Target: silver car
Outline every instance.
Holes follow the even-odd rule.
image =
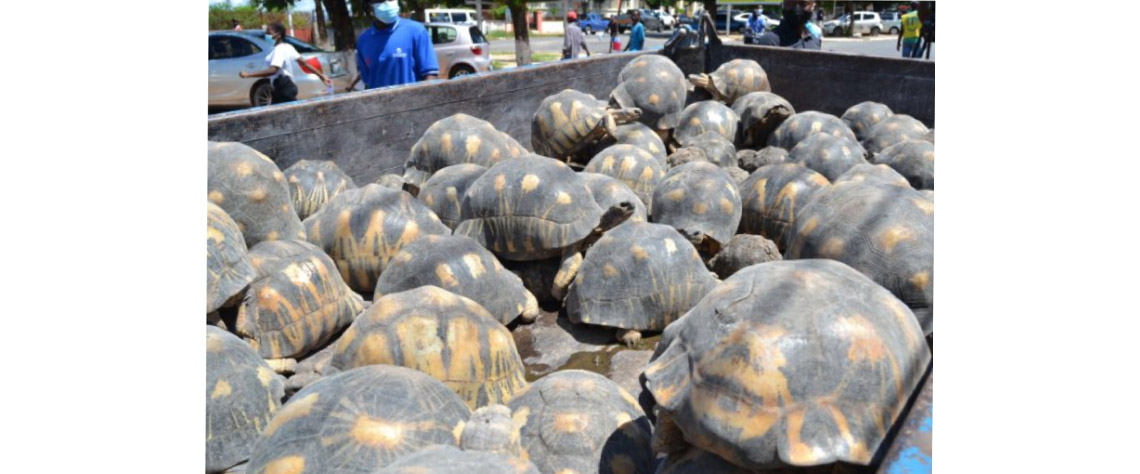
[[[492,70],[492,63],[489,43],[477,26],[469,26],[441,23],[428,23],[424,25],[428,30],[436,53],[439,65],[441,78],[454,78],[479,72],[486,72]]]
[[[241,78],[238,73],[242,71],[252,72],[266,69],[265,57],[272,51],[273,44],[261,29],[240,31],[217,31],[209,33],[209,106],[261,106],[271,104],[272,86],[267,78]],[[285,40],[297,50],[303,61],[309,64],[316,62],[321,71],[334,82],[333,91],[342,91],[352,80],[348,66],[351,59],[349,53],[329,52],[286,35]],[[298,74],[294,81],[298,89],[297,100],[329,95],[328,88],[315,74],[303,73],[299,67],[294,67]]]
[[[883,24],[878,14],[874,12],[854,12],[855,17],[852,34],[857,33],[865,35],[876,36],[883,32]],[[850,15],[844,15],[839,18],[825,22],[822,26],[822,30],[826,34],[834,36],[842,36],[850,21]]]

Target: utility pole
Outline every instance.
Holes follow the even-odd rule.
[[[483,21],[482,8],[482,0],[476,0],[476,10],[477,26],[480,32],[485,33]]]
[[[289,31],[289,36],[295,36],[294,32],[291,9],[287,8],[286,11],[287,18]]]

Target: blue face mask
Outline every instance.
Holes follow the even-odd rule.
[[[398,15],[401,10],[397,1],[388,1],[379,3],[373,4],[373,12],[376,18],[380,21],[387,24],[393,24],[399,19]]]

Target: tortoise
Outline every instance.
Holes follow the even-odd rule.
[[[663,459],[662,463],[656,474],[753,474],[760,471],[766,474],[869,474],[874,473],[876,469],[845,463],[837,463],[823,466],[803,467],[797,466],[756,471],[736,466],[714,454],[691,445],[687,450],[669,456]]]
[[[348,189],[357,188],[352,179],[346,174],[332,161],[321,161],[301,160],[284,170],[294,209],[302,221],[325,205],[330,198]]]
[[[822,133],[816,133],[805,138],[789,151],[788,162],[801,164],[822,174],[830,180],[834,180],[853,166],[867,163],[865,158],[866,152],[859,143],[842,136],[838,137]]]
[[[709,268],[721,279],[726,279],[740,270],[753,265],[782,260],[782,255],[776,243],[759,235],[745,234],[737,234],[730,240],[726,246],[709,261]]]
[[[706,90],[712,95],[713,99],[732,106],[736,100],[750,93],[757,92],[771,92],[771,87],[766,73],[756,61],[747,59],[734,59],[721,65],[711,74],[689,74],[689,79],[695,86]]]
[[[245,241],[235,222],[219,206],[207,201],[207,314],[226,305],[232,299],[244,290],[256,275],[248,257]]]
[[[464,114],[459,113],[434,122],[413,146],[404,167],[403,180],[414,190],[418,190],[429,177],[437,171],[446,167],[463,163],[471,163],[488,167],[504,159],[520,156],[526,152],[514,139],[496,129],[489,122]]]
[[[743,211],[739,229],[741,233],[759,235],[771,240],[781,249],[786,249],[785,235],[789,228],[801,213],[804,205],[814,193],[830,184],[827,178],[815,171],[794,162],[763,167],[754,172],[740,187],[742,195]]]
[[[577,174],[586,184],[599,208],[608,209],[623,202],[633,203],[634,211],[629,220],[644,222],[648,222],[648,214],[644,204],[641,200],[625,183],[607,175],[583,171]]]
[[[262,241],[282,239],[305,239],[305,232],[293,207],[289,191],[285,183],[284,175],[269,158],[249,146],[235,142],[208,142],[208,200],[222,208],[236,223],[245,240],[248,249]]]
[[[874,164],[865,163],[854,166],[835,179],[833,183],[837,183],[851,181],[860,182],[871,181],[898,186],[911,187],[906,178],[890,167],[883,164]]]
[[[617,126],[615,135],[606,135],[600,140],[596,149],[601,150],[617,144],[633,145],[650,153],[662,163],[665,162],[667,148],[658,133],[638,121]]]
[[[562,257],[555,257],[536,261],[522,261],[500,260],[507,270],[519,277],[526,289],[534,295],[539,303],[547,303],[560,302],[561,298],[555,298],[552,291],[562,263]]]
[[[733,103],[732,110],[740,117],[739,135],[735,140],[740,146],[755,147],[765,145],[768,141],[770,134],[774,131],[785,121],[796,113],[791,104],[781,96],[768,92],[752,92],[740,98]]]
[[[604,232],[629,218],[635,209],[632,203],[622,202],[604,211],[596,203],[582,179],[565,164],[549,158],[533,156],[506,160],[495,165],[471,184],[462,200],[462,222],[455,228],[455,234],[469,236],[502,259],[523,261],[540,260],[560,256],[563,262],[550,293],[557,299],[561,299],[572,275],[572,271],[581,261],[581,251]]]
[[[490,252],[471,239],[463,236],[437,235],[428,235],[407,245],[396,254],[378,280],[373,297],[374,302],[388,294],[398,293],[423,286],[432,285],[471,299],[483,306],[493,317],[503,324],[507,324],[520,317],[522,322],[533,322],[538,316],[539,310],[537,301],[532,293],[527,291],[519,277],[506,270]]]
[[[742,216],[741,197],[737,187],[729,174],[712,163],[693,162],[671,169],[653,193],[656,205],[650,214],[653,222],[672,226],[689,239],[699,251],[710,257],[718,252],[721,246],[729,241],[739,225]]]
[[[654,455],[651,448],[651,425],[634,397],[614,382],[598,374],[580,370],[562,370],[550,374],[537,380],[508,404],[516,424],[520,426],[522,445],[529,458],[543,473],[618,474],[651,474],[654,466]]]
[[[680,146],[689,146],[693,139],[706,132],[712,131],[721,135],[731,143],[736,139],[740,118],[732,109],[719,102],[710,100],[692,103],[681,112],[680,122],[673,132],[673,141]]]
[[[894,114],[881,122],[872,129],[867,137],[861,142],[864,148],[873,155],[880,153],[892,145],[909,140],[922,140],[929,132],[928,128],[921,122],[908,115],[902,114]]]
[[[744,268],[706,295],[686,316],[667,327],[644,374],[645,385],[657,405],[658,421],[654,436],[654,449],[671,455],[686,450],[690,444],[743,468],[759,470],[791,465],[803,467],[840,462],[867,465],[906,404],[932,357],[915,316],[892,294],[852,268],[828,259],[771,262]]]
[[[698,147],[679,147],[667,157],[667,164],[670,168],[675,168],[684,164],[692,162],[711,162],[706,152]]]
[[[880,152],[875,158],[875,162],[889,166],[903,176],[914,189],[934,189],[934,173],[935,161],[934,144],[924,140],[908,140],[888,147]]]
[[[397,366],[371,365],[338,373],[319,380],[301,390],[290,399],[266,427],[254,449],[246,472],[254,474],[316,472],[332,474],[374,472],[402,456],[432,445],[458,445],[457,436],[471,413],[466,404],[442,383],[419,371]]]
[[[934,129],[930,129],[930,130],[926,135],[922,137],[922,139],[928,141],[932,144],[936,142],[934,141],[935,137]]]
[[[854,133],[858,141],[864,140],[878,123],[894,114],[892,110],[884,104],[870,101],[866,101],[848,108],[840,118]]]
[[[659,331],[681,316],[716,285],[717,281],[709,272],[693,245],[669,225],[640,222],[625,222],[609,231],[590,248],[569,288],[566,300],[566,312],[571,322],[606,326],[618,329],[616,338],[631,347],[641,339],[641,331]]]
[[[934,191],[932,190],[919,190],[920,194],[927,198],[928,199],[932,202],[934,201]]]
[[[429,208],[406,192],[386,188],[376,184],[370,184],[360,188],[344,192],[334,197],[319,211],[304,221],[309,241],[319,247],[332,258],[346,283],[354,290],[363,294],[372,294],[376,282],[391,258],[405,245],[424,235],[447,235],[451,232]]]
[[[280,400],[284,395],[284,383],[249,345],[222,329],[207,325],[206,332],[207,365],[206,384],[206,473],[222,472],[249,459],[253,447],[261,432],[281,406]]]
[[[449,445],[436,445],[427,447],[417,452],[401,457],[377,472],[377,474],[505,474],[513,473],[524,474],[541,474],[534,464],[524,459],[501,454],[459,449]]]
[[[453,165],[439,170],[423,183],[417,197],[433,211],[448,228],[453,229],[459,223],[461,210],[460,201],[469,185],[488,169],[483,166],[466,163],[465,164]]]
[[[769,135],[767,145],[783,148],[790,151],[799,143],[811,135],[818,133],[822,133],[838,137],[845,137],[854,142],[858,142],[853,132],[840,120],[832,115],[814,111],[799,112],[786,120]]]
[[[826,258],[840,261],[863,273],[893,293],[910,307],[927,335],[933,333],[933,277],[934,204],[909,186],[888,185],[876,180],[858,181],[847,180],[835,183],[814,193],[797,216],[787,235],[786,259]]]
[[[435,286],[422,286],[411,290],[387,295],[375,300],[372,306],[358,317],[339,340],[331,364],[332,368],[344,370],[369,365],[385,364],[408,367],[428,374],[441,382],[456,393],[471,409],[490,404],[508,402],[526,383],[523,365],[510,332],[478,303]]]
[[[730,176],[735,184],[739,187],[750,175],[748,172],[737,166],[732,166],[724,168],[724,169]]]
[[[652,212],[652,202],[653,190],[665,175],[665,166],[650,153],[632,145],[614,145],[596,154],[585,167],[584,171],[613,177],[629,187],[643,204],[648,212]]]
[[[519,427],[515,426],[509,407],[499,404],[491,404],[477,409],[473,411],[460,436],[459,446],[464,450],[471,451],[478,451],[508,455],[514,457],[520,457],[522,453]]]
[[[375,181],[375,184],[392,189],[403,190],[406,184],[401,174],[388,173],[383,175]]]
[[[239,308],[234,332],[242,337],[264,358],[269,359],[275,370],[293,372],[288,368],[296,363],[284,359],[294,359],[305,355],[321,347],[350,324],[355,316],[364,310],[363,300],[349,289],[337,272],[334,262],[317,247],[304,241],[272,241],[259,244],[250,250],[250,257],[257,274]]]
[[[753,173],[758,169],[768,165],[786,163],[788,160],[788,151],[782,148],[776,147],[766,147],[757,151],[749,150],[742,150],[738,152],[738,156],[739,166],[748,173]]]
[[[664,132],[677,126],[680,113],[685,106],[688,92],[692,87],[679,67],[665,56],[649,54],[640,56],[626,65],[619,73],[618,78],[619,83],[610,94],[609,101],[612,105],[622,109],[640,109],[639,121],[654,130]]]
[[[686,146],[683,148],[694,148],[702,151],[704,156],[708,162],[723,168],[736,167],[738,163],[736,157],[736,149],[732,142],[719,133],[714,131],[709,131],[688,139]],[[670,166],[678,166],[685,163],[675,160]]]
[[[557,94],[546,97],[535,112],[532,122],[532,145],[534,152],[542,156],[568,160],[589,152],[605,134],[616,135],[617,125],[634,121],[640,116],[640,110],[636,108],[620,109],[608,109],[606,103],[598,100],[591,95],[571,89],[567,89]]]

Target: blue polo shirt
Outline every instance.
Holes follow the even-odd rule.
[[[378,29],[374,26],[363,32],[357,40],[356,63],[366,89],[418,82],[428,75],[438,75],[439,71],[438,61],[428,32],[422,24],[408,19],[400,19],[390,28]]]
[[[644,26],[640,21],[634,26],[631,28],[630,41],[627,51],[640,51],[644,48],[645,34]]]

